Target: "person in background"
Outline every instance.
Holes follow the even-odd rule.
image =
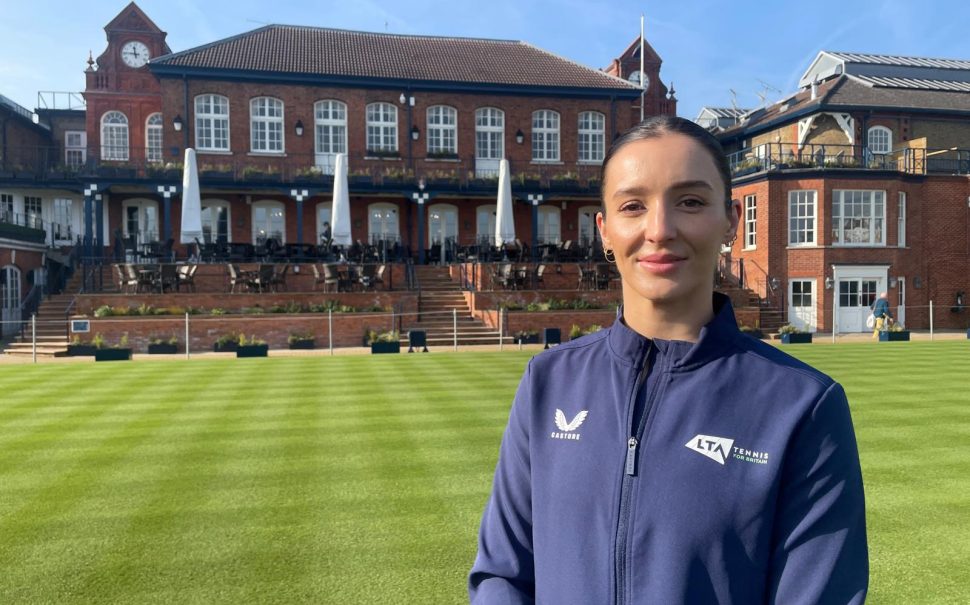
[[[893,321],[893,318],[890,309],[887,292],[882,292],[873,304],[873,314],[875,321],[873,335],[873,339],[877,339],[880,331],[888,330]]]
[[[606,261],[614,263],[621,277],[622,305],[612,326],[537,355],[528,363],[513,402],[499,453],[491,494],[481,521],[477,556],[469,575],[469,597],[475,605],[542,603],[555,604],[862,604],[868,589],[868,555],[862,475],[849,408],[843,388],[831,378],[774,347],[740,333],[728,296],[714,292],[713,278],[722,246],[735,240],[741,205],[731,198],[731,172],[721,146],[709,132],[686,119],[656,115],[616,138],[602,164],[602,209],[596,218]]]

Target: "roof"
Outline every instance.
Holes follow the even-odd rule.
[[[712,107],[706,106],[701,109],[701,113],[708,112],[712,117],[719,118],[737,118],[751,111],[751,109],[728,107]]]
[[[48,125],[34,121],[35,113],[5,96],[0,93],[0,109],[5,109],[31,127],[40,130],[49,134],[50,128]]]
[[[947,80],[912,78],[882,77],[858,75],[852,75],[851,77],[861,82],[873,87],[925,90],[966,92],[970,92],[970,82]]]
[[[437,82],[538,87],[605,89],[620,91],[640,91],[637,87],[623,80],[563,58],[521,41],[386,34],[301,26],[269,25],[246,33],[152,60],[149,66],[302,75],[423,82]]]
[[[822,50],[816,57],[798,82],[800,87],[808,86],[812,81],[823,80],[845,73],[860,76],[869,76],[885,78],[915,79],[970,82],[970,61],[957,59],[915,57],[838,52]]]
[[[895,85],[891,87],[877,85],[867,81],[872,79],[855,76],[846,76],[837,80],[839,84],[827,100],[825,105],[834,107],[843,106],[883,108],[916,109],[921,111],[962,112],[970,112],[970,86],[960,91],[921,87]]]
[[[868,64],[888,65],[900,67],[928,67],[965,70],[970,69],[970,61],[965,60],[938,58],[911,57],[905,56],[856,53],[834,52],[823,51],[836,58],[845,62]]]

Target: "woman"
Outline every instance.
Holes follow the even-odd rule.
[[[687,120],[661,116],[643,122],[616,140],[603,163],[603,209],[596,219],[607,259],[615,261],[622,279],[622,306],[612,327],[538,355],[530,361],[516,395],[480,532],[478,554],[468,582],[473,603],[739,603],[861,603],[865,599],[868,577],[863,491],[855,439],[843,389],[828,377],[770,346],[739,333],[728,298],[713,292],[713,276],[721,246],[734,241],[741,209],[730,197],[730,170],[716,138]]]

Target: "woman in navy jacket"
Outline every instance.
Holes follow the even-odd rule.
[[[737,202],[730,200],[730,172],[721,147],[709,133],[685,119],[660,116],[643,122],[616,140],[603,162],[603,210],[596,218],[607,259],[616,264],[622,278],[622,307],[612,327],[533,357],[518,388],[501,448],[492,493],[483,515],[477,557],[468,580],[472,603],[624,604],[629,603],[863,603],[868,587],[868,564],[862,479],[849,409],[841,386],[816,370],[738,331],[729,299],[712,291],[720,246],[733,242],[741,213]]]

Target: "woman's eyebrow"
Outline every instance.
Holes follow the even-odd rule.
[[[675,183],[668,188],[671,190],[702,188],[713,191],[714,189],[710,183],[704,180],[689,180]],[[641,196],[648,192],[648,188],[632,186],[620,188],[613,192],[612,197]]]
[[[691,180],[689,181],[684,181],[676,183],[669,188],[672,189],[704,188],[711,190],[714,190],[710,183],[704,180]]]

